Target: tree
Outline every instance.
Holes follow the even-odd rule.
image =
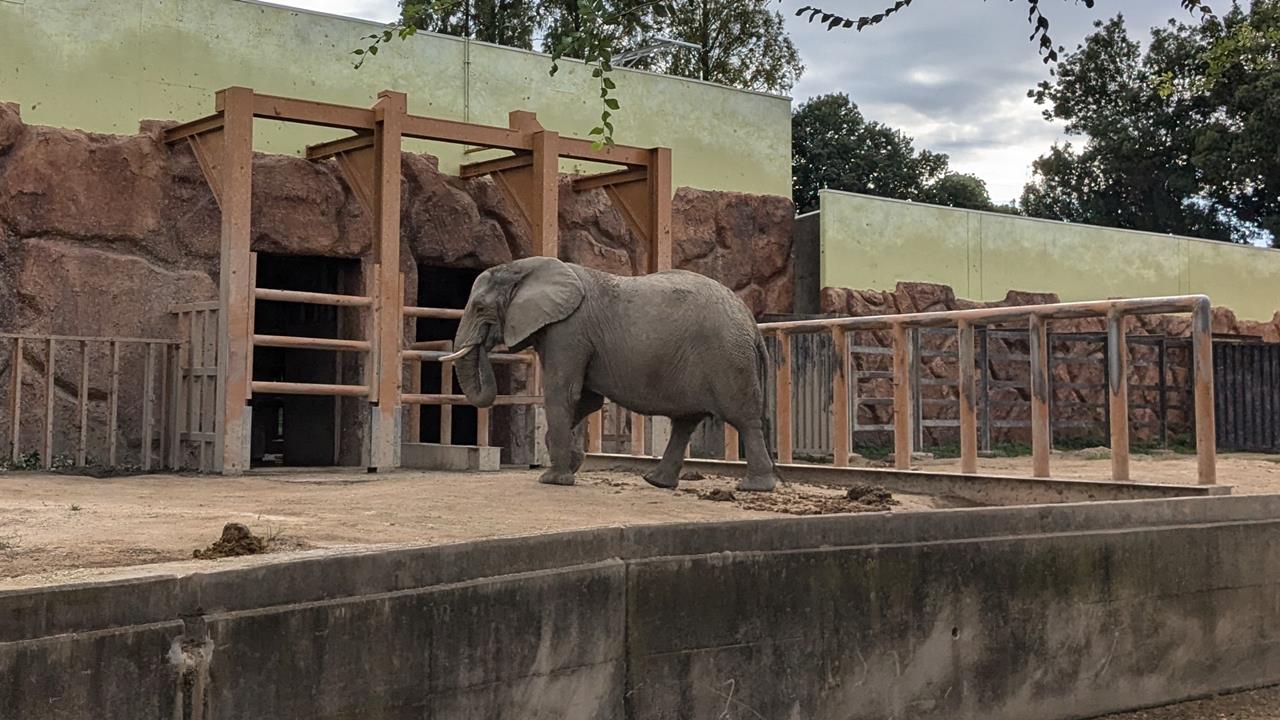
[[[462,0],[458,2],[442,3],[431,0],[401,0],[401,22],[420,30],[470,38],[501,45],[532,50],[534,31],[538,24],[538,0]]]
[[[949,172],[924,190],[921,197],[924,202],[960,208],[992,211],[997,209],[991,199],[985,182],[976,176],[969,174]]]
[[[868,27],[880,24],[892,16],[910,7],[914,0],[897,0],[876,14],[855,17],[839,15],[814,6],[806,5],[795,12],[796,16],[808,15],[808,21],[812,23],[819,19],[827,26],[827,30],[856,28],[859,32]],[[1030,40],[1038,42],[1039,50],[1046,64],[1057,62],[1063,47],[1054,48],[1054,44],[1049,34],[1050,21],[1042,12],[1040,0],[1025,0],[1028,7],[1028,22],[1033,26]],[[1211,8],[1201,0],[1178,0],[1181,7],[1190,13],[1198,13],[1202,19],[1210,19],[1215,17]],[[1095,0],[1072,0],[1089,8],[1094,8]]]
[[[1280,231],[1280,159],[1274,151],[1280,143],[1280,109],[1274,100],[1280,87],[1280,0],[1256,0],[1250,11],[1235,8],[1218,23],[1191,26],[1174,23],[1154,31],[1147,52],[1127,33],[1122,16],[1102,24],[1079,48],[1061,60],[1055,80],[1041,83],[1030,95],[1046,108],[1045,118],[1065,121],[1067,133],[1086,138],[1083,147],[1057,146],[1034,163],[1034,180],[1024,191],[1021,205],[1031,215],[1137,229],[1243,241],[1268,233],[1273,244]]]
[[[819,190],[826,188],[901,199],[922,200],[930,187],[945,177],[948,169],[948,156],[924,150],[916,153],[910,137],[899,131],[877,122],[867,121],[854,103],[843,92],[813,98],[801,105],[793,114],[793,199],[799,211],[806,212],[817,208]]]
[[[804,70],[795,46],[786,33],[782,16],[769,8],[774,0],[671,0],[666,16],[653,18],[652,31],[639,39],[640,44],[648,43],[655,37],[665,37],[701,46],[699,50],[681,49],[667,51],[646,65],[648,69],[666,74],[701,79],[730,86],[761,91],[788,92]]]

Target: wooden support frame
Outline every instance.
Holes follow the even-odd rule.
[[[507,129],[408,114],[405,94],[382,91],[374,108],[360,108],[261,94],[239,86],[217,92],[214,114],[170,129],[164,134],[165,143],[189,143],[222,212],[217,342],[216,416],[213,428],[189,429],[188,435],[216,435],[212,469],[232,475],[248,468],[251,401],[258,384],[252,381],[252,348],[255,340],[272,343],[272,338],[254,337],[252,325],[254,299],[371,308],[369,346],[335,348],[368,351],[370,371],[367,378],[372,421],[368,463],[373,470],[397,466],[403,414],[401,375],[401,358],[403,317],[445,317],[434,309],[422,308],[406,313],[403,295],[397,296],[399,267],[400,154],[403,137],[509,151],[512,156],[465,164],[462,177],[489,174],[514,200],[530,226],[535,254],[558,257],[559,165],[560,157],[623,166],[607,183],[628,183],[628,212],[650,245],[649,271],[671,267],[670,228],[671,196],[670,149],[612,145],[597,149],[590,140],[564,138],[540,125],[532,112],[512,111]],[[250,247],[252,132],[254,117],[349,130],[354,134],[308,147],[305,155],[312,160],[334,159],[359,202],[374,217],[375,243],[366,298],[257,289],[254,280]],[[186,418],[199,417],[191,391]],[[481,412],[480,424],[487,424],[488,414]],[[193,333],[197,318],[190,315]]]
[[[1124,316],[1113,311],[1107,314],[1107,371],[1109,406],[1112,480],[1123,482],[1130,480],[1128,361],[1127,344],[1125,340]]]
[[[1031,424],[1033,467],[1033,476],[1046,478],[1050,476],[1050,453],[1052,442],[1049,348],[1047,323],[1040,315],[1032,315],[1029,321],[1029,343],[1031,399]]]
[[[778,462],[786,464],[793,462],[792,368],[792,345],[790,335],[785,332],[778,332],[779,359],[776,371],[776,429]]]
[[[958,353],[959,405],[961,460],[961,472],[967,474],[975,474],[977,470],[978,441],[976,367],[975,352],[975,336],[974,327],[970,322],[962,320],[958,325]]]

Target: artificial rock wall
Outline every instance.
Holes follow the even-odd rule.
[[[179,337],[171,305],[217,298],[220,211],[191,151],[184,144],[168,148],[157,139],[165,123],[145,122],[137,136],[104,135],[24,124],[16,105],[0,103],[0,331],[96,336]],[[792,303],[792,273],[789,261],[793,207],[789,198],[679,188],[673,202],[674,265],[711,276],[735,290],[757,314],[788,311]],[[514,206],[489,178],[466,180],[440,173],[433,157],[406,153],[403,158],[401,263],[409,302],[416,300],[418,267],[482,268],[532,254],[530,237]],[[261,154],[254,161],[253,250],[276,254],[355,258],[370,252],[371,223],[333,163]],[[614,273],[633,274],[647,265],[647,252],[602,190],[576,194],[566,176],[560,185],[560,258]],[[24,437],[39,436],[42,421],[44,360],[35,347],[25,356]],[[59,353],[56,413],[71,414],[78,380],[78,359]],[[121,400],[121,433],[134,426],[141,407],[140,388],[125,383]],[[102,420],[107,392],[95,372],[91,393],[91,422]],[[0,348],[0,395],[8,391],[12,352]],[[142,359],[125,355],[121,376],[134,377]],[[59,432],[58,447],[71,442]],[[138,438],[120,438],[136,448]]]
[[[1103,408],[1108,398],[1101,386],[1106,378],[1102,343],[1055,342],[1050,352],[1069,359],[1052,364],[1054,417],[1075,425],[1054,433],[1057,438],[1071,437],[1104,442],[1107,434]],[[820,312],[856,316],[887,315],[1061,302],[1057,294],[1010,291],[1002,301],[984,303],[958,298],[951,287],[939,284],[900,282],[893,291],[858,290],[826,287],[822,290]],[[989,359],[991,418],[996,425],[1029,419],[1028,367],[1025,358],[1029,350],[1026,340],[991,338]],[[1132,435],[1135,442],[1159,442],[1157,410],[1142,405],[1158,405],[1157,391],[1146,389],[1159,383],[1160,375],[1154,349],[1131,344],[1129,371]],[[1213,308],[1213,333],[1253,337],[1265,342],[1280,342],[1280,312],[1269,322],[1239,320],[1229,308]],[[1153,315],[1128,318],[1126,328],[1128,336],[1189,337],[1190,315]],[[1190,394],[1172,389],[1167,393],[1169,434],[1174,437],[1191,433]],[[1176,348],[1167,354],[1167,386],[1190,389],[1190,355]],[[1105,318],[1054,321],[1049,325],[1052,333],[1106,333]],[[954,358],[923,358],[921,377],[956,382],[957,370]],[[1028,428],[992,427],[993,442],[1027,443],[1030,439]],[[955,338],[954,333],[921,337],[923,350],[955,352]],[[862,424],[891,424],[892,408],[887,405],[864,406]],[[923,417],[932,420],[957,420],[959,405],[926,404]],[[872,380],[863,384],[864,396],[886,398],[893,396],[889,380]],[[862,332],[854,341],[864,345],[892,347],[888,332]],[[923,398],[955,400],[955,388],[922,384]],[[929,442],[955,443],[955,429],[930,429],[926,437]],[[1024,387],[1001,385],[1008,382],[1019,383]],[[1013,354],[1016,358],[1002,359],[1004,354]]]

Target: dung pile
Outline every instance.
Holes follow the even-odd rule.
[[[268,546],[264,539],[253,534],[246,525],[238,523],[227,523],[224,527],[220,538],[204,550],[197,549],[193,551],[193,558],[198,559],[212,559],[257,554],[265,552]]]

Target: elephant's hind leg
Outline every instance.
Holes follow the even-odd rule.
[[[775,467],[765,442],[762,424],[758,421],[751,423],[733,424],[738,430],[744,442],[747,462],[747,475],[739,482],[737,489],[744,491],[773,491],[778,479]]]
[[[672,432],[669,442],[657,467],[644,475],[644,479],[652,485],[662,488],[673,489],[677,487],[687,445],[702,416],[690,416],[672,419]]]

